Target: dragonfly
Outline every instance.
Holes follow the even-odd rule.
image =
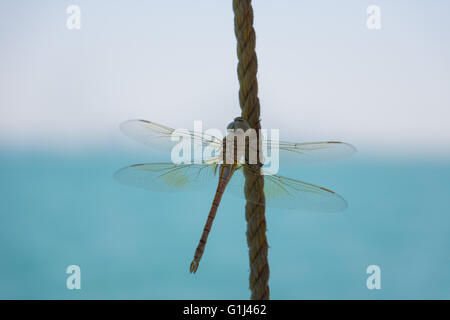
[[[115,179],[121,183],[127,185],[161,192],[192,191],[208,186],[208,182],[212,182],[217,185],[215,195],[199,242],[190,266],[190,272],[195,273],[202,258],[210,231],[225,189],[229,190],[234,195],[244,197],[245,170],[247,175],[256,175],[264,179],[264,200],[248,194],[246,200],[264,206],[285,209],[324,212],[337,212],[345,209],[347,204],[343,197],[329,189],[288,177],[270,173],[261,165],[256,166],[249,164],[248,157],[234,149],[230,161],[227,150],[231,152],[232,148],[227,148],[226,139],[200,132],[185,130],[179,131],[157,123],[145,120],[130,120],[121,124],[121,129],[126,135],[135,140],[156,149],[168,151],[173,150],[176,140],[173,136],[189,139],[197,145],[212,150],[209,156],[202,155],[201,159],[180,163],[168,162],[146,163],[136,164],[123,168],[116,172]],[[347,143],[336,141],[331,141],[295,143],[268,140],[266,144],[272,147],[271,152],[280,152],[280,162],[284,159],[290,159],[296,164],[333,159],[349,155],[355,152],[355,148]],[[246,130],[250,128],[247,121],[240,117],[236,117],[227,127],[228,131]],[[258,151],[261,145],[257,144]]]

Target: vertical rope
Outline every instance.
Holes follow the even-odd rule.
[[[268,246],[266,236],[265,206],[264,187],[264,180],[263,176],[256,176],[244,169],[245,181],[244,193],[247,199],[259,199],[259,204],[247,200],[246,207],[247,233],[247,241],[249,248],[250,276],[249,280],[252,300],[265,300],[269,299],[270,293],[268,282],[269,278],[268,251]],[[251,0],[233,0],[233,8],[235,15],[235,34],[237,39],[238,73],[238,77],[240,85],[239,95],[240,105],[242,112],[242,117],[248,121],[251,127],[257,130],[259,139],[260,120],[260,106],[258,96],[257,71],[257,59],[255,49],[255,32],[253,26],[253,12]],[[253,169],[259,169],[260,164],[255,164]]]

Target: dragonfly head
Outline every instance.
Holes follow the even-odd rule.
[[[240,117],[236,117],[233,122],[232,122],[227,126],[227,130],[233,130],[242,129],[244,132],[251,128],[248,122],[244,118]]]

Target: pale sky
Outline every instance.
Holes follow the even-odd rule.
[[[235,116],[239,116],[236,48],[231,0],[163,1],[49,1],[20,1],[0,2],[0,144],[15,145],[53,145],[62,147],[88,145],[122,145],[129,142],[118,130],[119,123],[129,119],[142,118],[176,128],[193,128],[193,120],[204,120],[204,126],[223,129]],[[255,0],[254,4],[262,123],[265,128],[279,128],[281,139],[295,141],[342,140],[353,144],[363,151],[380,150],[417,153],[450,154],[450,22],[448,18],[450,2],[417,0],[379,1],[348,0],[272,1]],[[81,7],[81,30],[67,30],[66,25],[66,7],[75,3]],[[381,8],[381,30],[368,30],[366,8],[374,3]]]

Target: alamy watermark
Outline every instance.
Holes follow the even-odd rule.
[[[377,289],[377,290],[381,289],[381,268],[377,265],[369,265],[366,270],[366,273],[371,275],[367,278],[366,283],[366,285],[369,290]]]
[[[369,15],[366,22],[366,25],[369,30],[380,30],[381,28],[381,10],[379,6],[375,5],[371,5],[367,8],[366,13]]]
[[[68,19],[67,17],[66,25],[67,29],[72,30],[77,30],[81,29],[81,10],[79,6],[77,5],[69,5],[66,10],[66,13],[69,14]]]
[[[203,131],[203,125],[202,121],[194,121],[194,129],[193,133],[186,129],[176,129],[171,136],[171,141],[177,142],[171,151],[171,161],[176,164],[183,164],[202,163],[210,161],[219,164],[261,164],[265,166],[265,174],[274,174],[278,172],[279,168],[279,129],[270,129],[270,140],[268,140],[268,129],[262,129],[256,130],[245,126],[245,124],[240,123],[240,118],[236,118],[234,122],[230,124],[225,135],[218,129],[213,128]]]
[[[69,265],[66,270],[66,273],[70,275],[66,278],[66,288],[70,290],[76,289],[79,290],[81,289],[81,270],[79,266],[77,265]]]

